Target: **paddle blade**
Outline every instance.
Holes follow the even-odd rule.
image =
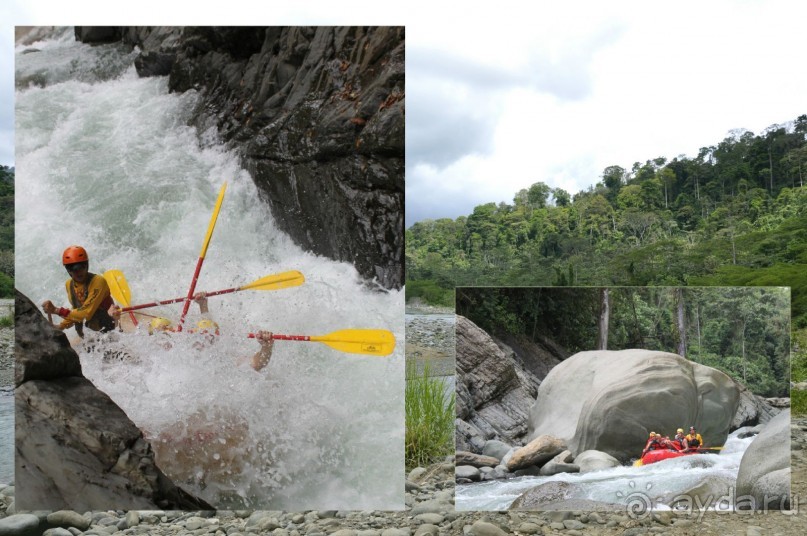
[[[210,242],[213,233],[223,200],[227,186],[227,182],[225,180],[220,190],[208,228],[200,255],[200,258],[204,258]]]
[[[391,354],[394,350],[396,342],[394,336],[390,331],[377,329],[345,329],[322,336],[314,336],[310,337],[310,341],[321,342],[339,351],[350,353],[355,353],[367,355],[384,356]]]
[[[131,292],[127,282],[123,274],[120,270],[108,270],[103,275],[110,289],[110,292],[114,300],[121,305],[128,307],[131,301]]]
[[[267,276],[240,287],[239,290],[277,290],[302,285],[305,281],[303,274],[295,270]]]

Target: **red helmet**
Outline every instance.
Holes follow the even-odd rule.
[[[88,256],[86,251],[83,247],[74,245],[67,248],[63,253],[63,265],[67,265],[76,263],[81,262],[88,262]]]

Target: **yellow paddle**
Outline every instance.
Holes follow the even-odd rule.
[[[394,335],[389,330],[375,329],[345,329],[319,336],[273,334],[273,339],[280,340],[319,342],[342,352],[379,356],[387,356],[393,352],[396,344]],[[247,336],[255,339],[255,334],[251,333]]]
[[[109,287],[111,295],[115,301],[125,306],[129,306],[131,301],[131,292],[127,282],[123,274],[120,270],[116,270],[112,269],[105,272],[103,276]],[[137,327],[138,323],[134,314],[130,312],[130,317],[134,325]]]
[[[205,293],[207,297],[223,294],[235,292],[243,290],[278,290],[301,285],[306,281],[302,273],[293,270],[277,274],[265,276],[248,284],[239,287]],[[182,297],[156,302],[124,307],[122,311],[132,311],[140,309],[184,301],[186,298]]]
[[[208,228],[201,252],[197,264],[190,288],[184,303],[183,309],[177,329],[181,332],[183,323],[191,302],[199,275],[212,235],[223,200],[227,185],[226,180],[220,190]]]

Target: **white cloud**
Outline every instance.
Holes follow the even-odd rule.
[[[718,143],[734,127],[759,132],[770,124],[791,120],[806,112],[807,70],[803,69],[803,23],[807,10],[805,3],[766,0],[660,3],[634,1],[610,2],[579,1],[532,3],[502,0],[479,7],[469,2],[409,1],[406,5],[358,0],[256,3],[244,0],[232,0],[226,9],[203,9],[147,0],[117,4],[99,1],[61,2],[50,0],[5,3],[3,20],[18,24],[371,24],[407,25],[407,226],[418,219],[470,214],[476,204],[512,200],[514,193],[539,180],[574,193],[596,182],[606,165],[626,166],[658,156],[692,155],[702,146]],[[10,26],[2,26],[3,43],[13,38]],[[12,154],[0,137],[0,155]]]

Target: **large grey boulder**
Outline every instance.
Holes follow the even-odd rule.
[[[675,354],[643,350],[623,350],[619,351],[589,351],[576,354],[556,366],[541,383],[536,400],[530,411],[529,426],[531,439],[549,433],[566,441],[573,453],[591,450],[603,451],[623,462],[636,457],[643,447],[650,431],[672,435],[677,428],[695,425],[708,445],[720,445],[725,441],[738,404],[739,390],[736,383],[722,372],[687,360]]]
[[[15,489],[16,510],[71,510],[79,512],[112,509],[210,509],[209,505],[177,488],[156,466],[150,445],[120,407],[81,375],[80,365],[64,334],[51,327],[28,298],[17,291],[15,325],[18,365],[15,394],[16,480],[24,484]]]
[[[737,477],[736,489],[738,508],[743,509],[769,510],[790,509],[790,410],[787,409],[772,419],[746,450],[741,461]],[[743,496],[748,500],[740,500]]]

